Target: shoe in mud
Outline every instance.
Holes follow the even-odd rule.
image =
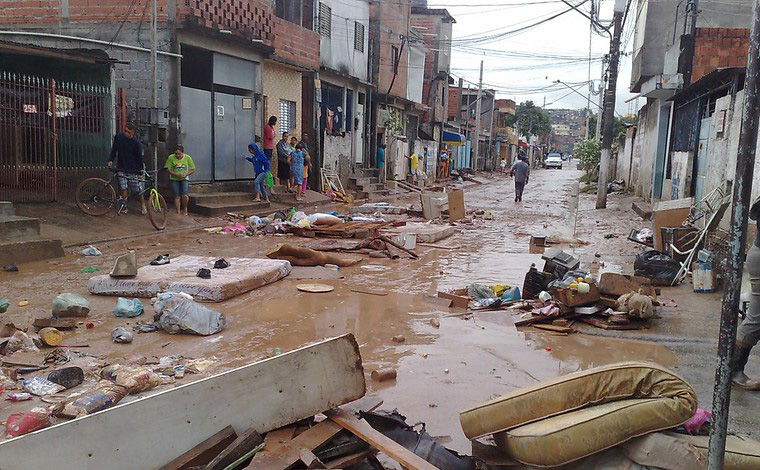
[[[204,279],[210,279],[211,277],[211,272],[209,269],[205,268],[200,268],[202,269],[199,269],[196,275],[198,277]]]
[[[128,210],[127,207],[127,203],[126,199],[119,197],[117,200],[118,211],[116,212],[119,214],[127,214]]]
[[[6,272],[17,272],[19,271],[18,267],[16,263],[10,263],[12,264],[5,265],[2,269]]]
[[[230,266],[230,263],[225,260],[224,258],[219,258],[214,264],[214,268],[217,269],[224,269]]]
[[[160,255],[150,262],[150,265],[156,266],[165,265],[170,263],[170,259],[168,254],[163,254],[165,255]]]

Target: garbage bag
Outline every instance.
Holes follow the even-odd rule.
[[[143,314],[143,307],[139,299],[135,298],[134,299],[130,299],[119,297],[117,300],[116,305],[113,312],[116,317],[127,317],[129,318],[136,317]]]
[[[95,247],[91,245],[89,245],[89,246],[82,250],[81,250],[80,254],[84,256],[101,256],[102,254],[100,250],[99,250]]]
[[[101,370],[101,377],[126,388],[130,394],[134,394],[146,391],[161,385],[161,378],[157,373],[145,367],[133,367],[120,364],[115,364],[106,367]]]
[[[36,407],[25,413],[14,413],[7,417],[5,425],[6,433],[8,437],[15,437],[48,427],[52,424],[50,413],[43,407]]]
[[[681,267],[680,263],[668,255],[654,250],[650,250],[637,255],[634,265],[634,275],[651,279],[657,283],[664,285],[670,285],[677,275]]]
[[[69,418],[76,418],[92,414],[115,405],[127,395],[128,391],[126,387],[114,383],[108,380],[101,380],[96,386],[82,394],[75,396],[71,401],[65,402],[61,406],[56,407],[54,413],[57,415]]]
[[[521,299],[521,293],[519,287],[516,286],[509,289],[507,289],[501,294],[500,298],[502,302],[507,302],[516,301]]]
[[[5,313],[8,309],[10,304],[8,300],[3,298],[0,298],[0,313]]]
[[[185,332],[200,335],[209,335],[217,333],[226,327],[226,317],[220,313],[183,296],[173,293],[173,296],[158,301],[155,306],[158,312],[154,318],[161,326],[164,331],[170,334]]]
[[[87,317],[91,308],[88,300],[78,294],[72,293],[62,293],[54,298],[52,304],[52,314],[56,317]]]
[[[468,296],[474,299],[479,300],[493,298],[495,297],[493,290],[488,286],[480,284],[474,283],[467,286]]]
[[[133,334],[124,327],[117,327],[111,331],[112,340],[117,343],[131,343],[133,340]]]

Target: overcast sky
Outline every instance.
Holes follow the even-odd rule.
[[[567,5],[560,0],[428,0],[429,8],[446,8],[455,17],[452,68],[451,72],[457,77],[462,77],[476,84],[478,80],[480,59],[484,60],[484,84],[497,90],[497,96],[514,99],[518,103],[529,99],[542,106],[545,98],[547,108],[584,108],[587,103],[588,88],[585,84],[589,75],[589,20],[575,10],[552,19],[548,19],[568,9]],[[621,56],[621,62],[616,109],[619,114],[635,113],[637,109],[636,101],[624,102],[635,95],[628,92],[631,70],[631,55],[636,2],[633,0],[622,38],[625,52],[630,54]],[[594,33],[591,40],[592,63],[591,74],[595,86],[599,86],[602,66],[599,58],[609,51],[609,38]],[[608,22],[612,19],[613,0],[601,0],[601,19]],[[540,25],[502,37],[495,36],[534,24],[542,20],[547,20]],[[579,7],[587,13],[592,3],[588,0]],[[575,89],[578,93],[561,84],[553,84],[558,79]],[[582,0],[569,0],[577,6]],[[598,100],[600,96],[593,96],[591,100]]]

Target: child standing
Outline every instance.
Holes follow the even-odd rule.
[[[306,148],[301,144],[303,150],[305,154],[304,165],[303,175],[302,190],[302,194],[305,194],[307,187],[308,177],[311,165],[311,158]]]
[[[289,158],[290,172],[292,178],[295,184],[296,192],[296,201],[301,201],[303,195],[304,169],[305,153],[301,144],[296,144],[296,150],[290,154]]]
[[[248,145],[248,151],[251,156],[245,156],[246,160],[252,163],[255,171],[254,188],[255,200],[256,202],[261,201],[262,195],[265,202],[270,202],[266,190],[266,175],[270,170],[270,161],[264,152],[262,152],[258,145],[261,141],[260,136],[255,136],[255,141]]]

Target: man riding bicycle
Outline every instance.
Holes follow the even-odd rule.
[[[142,150],[140,142],[135,136],[135,128],[133,124],[127,123],[124,133],[117,133],[114,138],[107,166],[112,169],[115,161],[120,194],[119,203],[119,212],[127,213],[126,200],[130,192],[137,193],[140,201],[142,214],[148,213],[143,195],[143,178],[142,173],[145,167],[142,156]]]

